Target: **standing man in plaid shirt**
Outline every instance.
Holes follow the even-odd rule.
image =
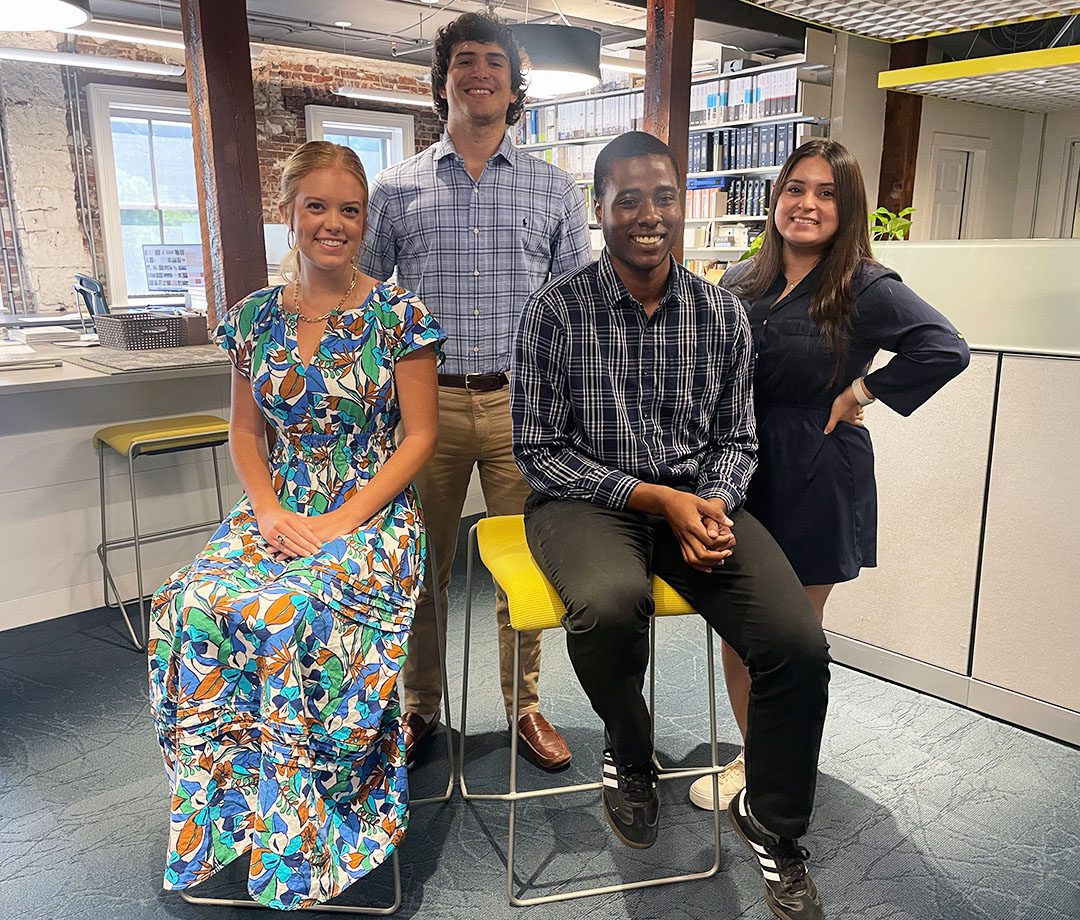
[[[607,144],[595,163],[596,218],[602,223],[606,246],[599,261],[551,282],[533,296],[522,313],[510,372],[516,461],[534,490],[526,503],[525,526],[530,550],[567,607],[564,621],[570,657],[581,684],[605,727],[603,810],[615,834],[631,847],[648,848],[656,840],[658,816],[650,716],[641,692],[649,656],[649,624],[654,608],[648,575],[655,573],[671,584],[744,659],[752,677],[746,756],[747,785],[730,804],[731,821],[759,861],[769,906],[780,917],[810,920],[824,916],[798,839],[807,829],[814,798],[818,756],[827,703],[829,656],[824,634],[790,565],[767,531],[740,507],[757,458],[752,395],[753,346],[747,316],[734,296],[687,271],[669,253],[683,232],[680,176],[670,147],[650,135],[633,131]]]
[[[495,17],[469,13],[440,30],[434,48],[431,85],[436,109],[446,124],[446,136],[427,150],[382,172],[373,182],[362,270],[384,280],[396,270],[399,283],[418,293],[448,334],[440,383],[439,443],[436,455],[417,480],[428,532],[436,552],[443,611],[447,609],[447,593],[463,505],[474,466],[478,466],[488,513],[495,515],[520,514],[529,491],[513,460],[507,374],[516,320],[528,296],[552,277],[582,266],[590,260],[587,218],[582,192],[564,171],[515,149],[506,131],[521,116],[526,90],[519,51],[507,26]],[[417,608],[404,673],[406,758],[411,763],[419,744],[439,723],[441,672],[432,598],[425,589]],[[572,756],[562,737],[539,711],[540,633],[522,634],[519,723],[523,753],[546,770],[567,766]],[[514,643],[505,595],[499,590],[496,601],[503,696],[508,716],[512,709]]]

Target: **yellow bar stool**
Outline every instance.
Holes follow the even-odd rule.
[[[109,607],[119,607],[133,643],[139,649],[145,648],[148,625],[141,550],[144,544],[193,533],[219,523],[225,514],[222,496],[220,472],[216,448],[228,441],[228,421],[214,415],[187,415],[119,424],[100,429],[93,435],[93,444],[98,453],[101,527],[101,541],[96,550],[102,566],[104,603]],[[134,459],[141,456],[176,452],[209,447],[212,457],[219,518],[145,534],[140,532]],[[132,517],[132,536],[126,539],[110,540],[107,535],[105,456],[107,448],[127,459]],[[139,633],[137,634],[108,565],[109,551],[134,548],[138,594]],[[109,600],[110,588],[115,598],[115,604]]]
[[[520,792],[517,787],[520,638],[522,631],[561,628],[565,607],[531,555],[526,540],[523,515],[481,518],[470,530],[467,563],[466,604],[459,755],[460,787],[464,800],[509,802],[506,886],[508,899],[513,906],[527,906],[708,878],[718,873],[721,861],[721,814],[716,776],[723,767],[718,765],[714,655],[711,629],[705,624],[709,690],[710,766],[681,769],[664,768],[653,756],[660,781],[713,775],[713,864],[700,870],[535,897],[520,897],[515,889],[516,809],[518,801],[601,790],[602,782],[555,786]],[[497,583],[507,593],[511,625],[515,631],[513,707],[508,791],[504,793],[470,793],[466,778],[466,744],[472,586],[474,564],[477,552]],[[652,577],[655,616],[651,628],[650,707],[655,735],[655,617],[697,615],[691,606],[663,580]]]

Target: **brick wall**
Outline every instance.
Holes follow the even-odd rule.
[[[432,111],[410,106],[397,106],[340,97],[333,92],[338,86],[347,85],[428,95],[428,86],[420,81],[427,69],[411,64],[366,60],[355,57],[264,46],[252,46],[252,66],[265,221],[278,223],[276,203],[283,161],[305,139],[305,107],[310,104],[412,115],[417,152],[439,139],[443,126]],[[53,138],[56,155],[47,157],[50,167],[34,180],[48,186],[47,197],[61,199],[63,204],[49,220],[62,214],[68,236],[69,264],[44,264],[57,259],[36,259],[24,248],[26,273],[32,281],[47,273],[55,290],[36,299],[34,308],[46,311],[69,306],[70,297],[59,297],[74,271],[90,268],[90,248],[80,221],[84,209],[89,219],[101,277],[108,290],[100,213],[86,88],[90,83],[149,87],[187,92],[183,78],[162,78],[78,70],[79,110],[84,128],[83,149],[87,173],[88,201],[76,178],[75,131]],[[60,51],[90,50],[99,55],[182,64],[183,51],[80,38],[55,35],[39,37]],[[55,120],[65,101],[52,98],[60,77],[57,66],[20,64],[20,82],[25,85],[28,75],[51,90],[39,100],[31,93],[22,93],[18,103],[28,121]],[[15,208],[21,224],[31,203],[15,187]],[[17,158],[13,152],[13,172],[31,168],[28,152],[20,147]],[[27,41],[14,33],[0,34],[8,45],[25,46]],[[6,124],[11,113],[0,109]],[[3,63],[5,78],[11,68]],[[5,283],[0,263],[0,285]]]

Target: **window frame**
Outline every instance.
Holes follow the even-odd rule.
[[[186,90],[171,90],[103,84],[89,84],[87,94],[100,221],[110,302],[119,306],[130,303],[124,258],[120,207],[110,118],[115,114],[148,118],[161,117],[182,119],[191,125],[192,118]],[[162,298],[149,295],[136,300],[151,302]],[[193,213],[199,214],[197,205]]]
[[[415,155],[415,120],[413,115],[372,111],[356,108],[310,104],[305,106],[305,131],[308,140],[323,140],[328,129],[333,134],[333,128],[355,129],[372,128],[391,133],[389,166]]]

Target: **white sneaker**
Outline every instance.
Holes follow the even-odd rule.
[[[739,755],[731,762],[724,767],[717,777],[721,809],[726,809],[729,803],[745,785],[745,769],[744,752],[740,751]],[[690,788],[690,800],[698,808],[713,811],[712,775],[705,775],[693,782]]]

